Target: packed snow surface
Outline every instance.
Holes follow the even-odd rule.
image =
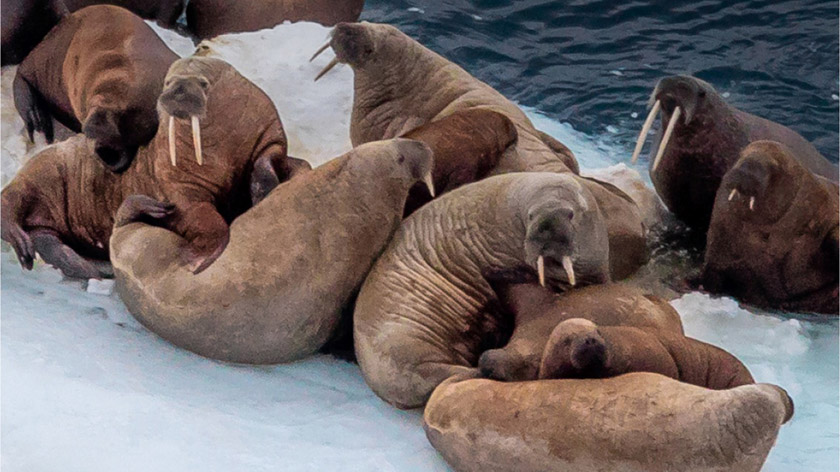
[[[143,328],[129,314],[108,285],[64,281],[58,272],[40,262],[32,272],[22,272],[11,252],[2,253],[2,322],[0,326],[2,467],[4,471],[231,471],[235,470],[268,471],[444,471],[449,469],[424,438],[419,411],[398,411],[378,399],[364,383],[357,366],[322,355],[282,366],[260,367],[229,365],[205,359],[170,345]],[[836,321],[747,312],[730,299],[689,293],[673,302],[685,322],[687,334],[727,349],[744,361],[758,381],[776,383],[787,389],[797,403],[794,421],[783,427],[765,471],[838,471],[838,325]],[[301,22],[258,32],[224,36],[204,43],[212,55],[229,61],[264,90],[276,104],[290,141],[290,154],[318,164],[349,150],[349,115],[352,103],[352,70],[339,67],[315,84],[312,79],[333,56],[328,51],[311,64],[307,59],[328,37],[328,28]],[[635,172],[621,164],[606,172],[597,169],[624,161],[628,150],[614,148],[602,140],[578,133],[567,124],[555,122],[533,110],[526,110],[537,126],[570,146],[589,175],[611,175],[617,184],[639,178]],[[45,144],[29,145],[10,98],[14,68],[2,69],[2,184],[7,182],[26,159]],[[195,49],[188,39],[158,28],[167,43],[182,56]]]

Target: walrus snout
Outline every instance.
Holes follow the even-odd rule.
[[[310,59],[310,63],[319,55],[328,48],[332,48],[335,56],[317,75],[314,80],[316,81],[325,75],[334,67],[340,63],[345,63],[354,66],[360,65],[369,57],[373,54],[374,50],[373,40],[368,33],[364,25],[357,23],[349,23],[343,22],[336,25],[331,33],[331,40],[318,49]]]
[[[597,373],[603,370],[607,363],[607,353],[606,342],[599,332],[596,324],[588,320],[579,318],[573,318],[559,323],[552,332],[544,349],[539,371],[539,379],[569,378],[585,376],[598,377]]]
[[[729,191],[728,198],[730,202],[737,198],[744,197],[744,201],[749,201],[748,205],[750,212],[755,209],[756,199],[760,199],[765,196],[769,189],[771,184],[772,166],[773,164],[764,160],[759,157],[750,156],[738,162],[734,168],[728,173],[725,184],[725,188]]]
[[[160,96],[158,101],[161,107],[169,114],[181,119],[189,119],[193,116],[204,116],[206,113],[207,97],[206,93],[207,81],[201,77],[175,77],[177,78],[168,79],[163,92]]]
[[[428,145],[420,141],[410,139],[396,138],[396,142],[400,152],[397,158],[398,164],[407,166],[412,179],[423,182],[428,188],[430,194],[433,198],[435,194],[434,182],[432,173],[433,169],[433,152]]]
[[[573,265],[574,246],[573,242],[575,211],[568,207],[560,207],[536,212],[529,216],[529,221],[526,231],[526,250],[529,260],[533,260],[537,271],[540,284],[546,287],[546,264],[550,268],[561,267],[565,273],[568,284],[572,286],[577,285]]]

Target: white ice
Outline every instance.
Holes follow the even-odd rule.
[[[248,471],[422,471],[449,470],[424,437],[419,412],[401,412],[380,401],[365,385],[356,366],[323,355],[283,366],[261,367],[226,365],[177,349],[144,329],[130,316],[116,294],[106,296],[85,292],[85,283],[64,281],[56,271],[38,262],[33,272],[21,271],[10,252],[1,253],[0,332],[0,402],[2,446],[0,465],[4,471]],[[776,383],[788,389],[796,403],[796,415],[783,429],[765,471],[838,470],[838,322],[795,320],[744,311],[733,300],[692,293],[672,302],[683,317],[688,334],[723,347],[743,359],[758,380]],[[352,74],[348,67],[334,70],[316,84],[311,79],[332,56],[329,51],[310,65],[307,58],[327,39],[328,29],[313,24],[297,23],[255,33],[228,36],[209,42],[209,48],[258,84],[276,103],[290,141],[290,153],[318,164],[349,149],[349,113],[352,101]],[[538,126],[569,146],[577,155],[586,173],[604,175],[596,169],[624,161],[629,152],[573,130],[568,124],[552,121],[535,110],[526,110]],[[2,69],[2,184],[6,182],[37,147],[28,145],[10,98],[14,68]],[[167,30],[165,40],[181,55],[193,51],[191,42]],[[620,165],[607,173],[620,181],[634,180],[633,171]]]

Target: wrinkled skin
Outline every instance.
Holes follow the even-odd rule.
[[[592,471],[657,472],[688,470],[695,472],[759,472],[781,428],[793,415],[793,402],[782,388],[768,384],[752,384],[725,390],[711,390],[684,383],[654,373],[632,373],[608,379],[571,379],[508,383],[482,379],[461,380],[453,377],[436,388],[424,412],[424,426],[429,440],[456,472],[569,472]]]
[[[594,198],[569,174],[539,173],[514,173],[489,178],[460,188],[432,201],[406,219],[372,270],[360,292],[354,312],[354,339],[359,365],[369,386],[384,400],[400,408],[413,408],[424,404],[434,387],[453,374],[479,375],[476,362],[481,351],[500,345],[511,328],[495,307],[495,297],[487,277],[507,276],[536,278],[538,257],[544,257],[546,284],[556,290],[566,290],[569,279],[560,262],[565,255],[571,257],[578,286],[609,281],[609,250],[605,225]]]
[[[508,343],[502,348],[485,351],[479,359],[478,366],[483,376],[497,380],[514,381],[534,380],[538,378],[541,360],[552,331],[563,321],[574,318],[583,318],[603,326],[626,326],[663,331],[682,336],[683,330],[679,315],[666,300],[647,294],[643,289],[621,284],[604,284],[580,288],[558,295],[533,283],[494,281],[492,285],[503,311],[513,316],[514,330]]]
[[[352,145],[402,135],[422,125],[439,120],[456,112],[473,109],[488,109],[505,115],[515,125],[518,136],[517,144],[502,156],[492,174],[523,171],[578,172],[578,167],[571,150],[544,133],[538,131],[520,109],[491,87],[475,78],[458,66],[426,48],[391,25],[363,23],[341,23],[336,26],[330,43],[339,61],[350,65],[354,72],[354,99],[350,128]]]
[[[165,114],[160,131],[148,147],[140,148],[138,157],[129,169],[120,174],[111,174],[93,155],[93,145],[80,135],[46,149],[28,161],[2,192],[2,238],[13,244],[23,268],[31,268],[35,250],[31,245],[36,234],[46,232],[53,236],[50,251],[38,251],[46,261],[70,276],[90,278],[103,275],[86,259],[107,260],[109,255],[107,247],[118,208],[125,198],[135,195],[146,195],[155,200],[173,204],[176,209],[158,221],[188,241],[183,256],[192,267],[200,268],[213,260],[208,257],[221,253],[228,239],[228,222],[250,206],[249,179],[259,178],[259,168],[277,168],[270,165],[256,165],[262,160],[270,162],[285,160],[286,138],[273,103],[262,91],[221,60],[185,57],[172,66],[175,71],[193,68],[192,73],[208,81],[206,111],[201,123],[204,145],[204,166],[199,166],[193,156],[193,143],[189,124],[178,123],[176,130],[176,149],[181,157],[173,167],[170,161]],[[287,180],[294,174],[284,174],[279,180]],[[232,127],[230,116],[238,116]]]
[[[799,162],[812,172],[836,182],[838,178],[838,168],[821,155],[808,141],[791,129],[757,116],[742,111],[726,103],[710,84],[690,76],[674,76],[659,80],[650,101],[660,100],[662,105],[661,131],[666,128],[676,107],[680,106],[682,113],[658,168],[650,173],[653,184],[666,206],[679,218],[698,231],[705,232],[708,228],[716,193],[724,175],[737,161],[742,150],[751,142],[768,139],[780,142],[791,148]],[[654,155],[659,146],[657,138],[652,149]]]
[[[186,0],[62,0],[69,10],[73,12],[92,5],[112,5],[124,8],[139,16],[144,19],[155,20],[163,26],[172,28],[176,26],[178,19],[184,11]]]
[[[19,64],[26,56],[68,12],[62,0],[5,0],[2,5],[1,13],[2,19],[2,26],[0,30],[2,34],[2,46],[0,46],[0,54],[3,66]]]
[[[111,242],[112,258],[117,280],[117,290],[130,312],[150,330],[173,343],[204,356],[230,362],[264,364],[293,361],[316,352],[334,332],[344,308],[399,225],[409,188],[431,171],[431,150],[417,141],[400,139],[359,146],[349,153],[277,187],[264,200],[232,222],[230,243],[216,262],[203,272],[194,276],[178,257],[184,242],[178,234],[153,226],[130,221],[141,214],[123,204],[126,218],[118,221]]]
[[[760,141],[751,144],[744,150],[740,159],[724,178],[717,195],[708,236],[702,279],[704,288],[712,292],[730,295],[746,303],[762,307],[790,311],[838,315],[838,185],[813,174],[798,162],[792,150],[776,142]],[[750,211],[749,204],[754,197],[754,208]]]
[[[358,20],[364,6],[364,0],[192,0],[187,5],[186,16],[188,29],[200,39],[208,39],[222,34],[255,31],[273,27],[285,21],[295,22],[302,21],[316,22],[326,26],[332,26],[340,22],[354,22]]]
[[[747,368],[733,355],[712,345],[665,330],[647,329],[625,326],[599,326],[591,321],[579,318],[573,318],[562,322],[555,327],[546,345],[540,365],[539,379],[578,378],[601,378],[612,377],[631,372],[654,372],[690,384],[716,390],[727,389],[754,383],[754,379]]]
[[[95,153],[109,170],[119,173],[128,169],[141,146],[148,145],[158,129],[158,119],[155,109],[167,70],[178,57],[142,19],[121,8],[110,6],[95,6],[66,16],[25,59],[18,68],[14,83],[15,105],[25,124],[31,141],[34,132],[42,132],[49,143],[54,137],[52,117],[74,132],[82,132],[95,143]]]

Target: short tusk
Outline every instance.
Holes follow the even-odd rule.
[[[733,188],[728,197],[728,201],[732,201],[733,199],[738,193],[737,189]]]
[[[681,109],[678,105],[675,109],[664,135],[653,164],[652,169],[654,171],[656,170],[665,152],[670,139],[681,114]]]
[[[171,165],[173,166],[177,166],[176,161],[176,152],[175,129],[175,121],[174,116],[170,115],[169,119],[168,128],[168,132],[169,150]]]
[[[319,48],[312,56],[309,61],[310,62],[311,62],[329,47],[330,47],[331,41],[328,41],[328,42]]]
[[[541,286],[545,287],[545,273],[544,258],[541,254],[537,260],[537,266],[538,272],[539,282]]]
[[[193,115],[191,118],[193,141],[195,152],[195,156],[197,161],[199,165],[203,165],[202,145],[201,140],[200,124],[198,116]]]
[[[632,156],[631,163],[636,163],[637,159],[643,148],[647,135],[650,130],[658,112],[659,112],[661,104],[660,100],[656,100],[644,124],[637,140],[636,146]]]
[[[435,190],[434,183],[431,172],[428,172],[425,176],[423,180],[424,182],[428,188],[429,192],[434,199],[435,195]]]
[[[336,56],[327,66],[315,77],[314,81],[317,81],[327,73],[340,62]]]
[[[576,285],[576,280],[572,260],[570,256],[563,256],[562,261],[562,266],[566,272],[569,283],[572,287]]]
[[[754,210],[755,197],[753,195],[751,198],[750,196],[749,207],[749,208],[751,211]]]

